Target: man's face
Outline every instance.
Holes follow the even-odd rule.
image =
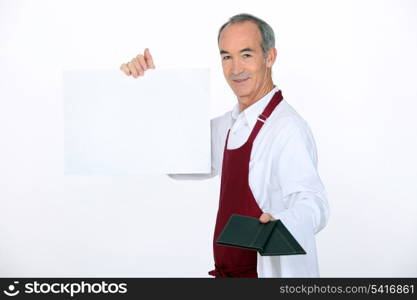
[[[268,71],[273,65],[266,60],[261,48],[262,36],[256,24],[250,21],[246,21],[241,23],[230,24],[225,27],[222,32],[219,39],[219,48],[222,60],[223,73],[228,83],[237,97],[242,101],[250,101],[259,94],[268,77]],[[251,103],[241,103],[247,106]]]

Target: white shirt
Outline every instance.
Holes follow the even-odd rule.
[[[327,223],[329,215],[329,210],[326,191],[322,183],[317,170],[317,151],[313,136],[307,122],[286,102],[285,97],[275,109],[262,127],[254,141],[249,164],[249,185],[256,201],[263,212],[270,213],[275,219],[280,219],[308,254],[304,255],[276,256],[262,256],[258,254],[258,262],[257,269],[259,277],[319,277],[319,270],[316,251],[315,236]],[[224,147],[228,130],[231,129],[227,149],[238,148],[246,142],[256,122],[258,116],[278,89],[277,86],[262,98],[241,112],[238,104],[230,111],[221,116],[211,120],[212,174],[181,174],[168,176],[177,179],[200,179],[209,178],[221,174]]]

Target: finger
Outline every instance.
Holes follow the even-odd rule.
[[[143,76],[144,72],[144,71],[141,65],[137,60],[136,58],[135,58],[131,60],[131,62],[136,71],[138,77],[139,76]]]
[[[269,218],[268,214],[265,213],[261,215],[259,219],[261,223],[266,223],[270,221],[270,216]]]
[[[145,72],[148,68],[148,67],[145,60],[143,55],[138,55],[136,58],[139,62]]]
[[[138,77],[138,75],[139,75],[137,70],[133,63],[132,62],[128,62],[127,65],[131,73],[134,78]]]
[[[155,69],[155,64],[154,66],[152,55],[151,55],[149,50],[147,47],[144,52],[144,55],[146,62],[149,67],[150,68]]]
[[[143,76],[144,72],[144,71],[140,63],[137,58],[134,58],[132,61],[132,62],[137,70],[138,71],[138,75],[141,76]]]
[[[120,67],[121,70],[128,76],[132,75],[126,63],[123,63]]]

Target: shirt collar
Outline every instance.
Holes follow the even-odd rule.
[[[237,119],[240,117],[244,118],[247,122],[251,129],[254,126],[258,117],[272,98],[275,93],[279,90],[277,86],[274,86],[274,88],[262,98],[257,101],[251,105],[241,112],[240,111],[239,107],[239,103],[236,104],[232,110],[231,114],[233,119]]]

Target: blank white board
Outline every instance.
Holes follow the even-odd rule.
[[[65,175],[128,175],[152,173],[209,173],[211,168],[210,149],[209,84],[209,69],[157,69],[147,71],[144,76],[135,79],[124,75],[120,70],[104,71],[83,71],[75,70],[63,72],[63,85],[65,108]]]

